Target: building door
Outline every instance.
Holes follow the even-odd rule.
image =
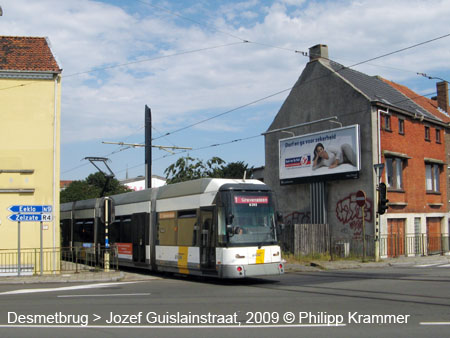
[[[138,213],[132,215],[131,224],[132,239],[133,251],[133,262],[138,263],[145,263],[145,258],[146,246],[149,242],[149,238],[148,213]]]
[[[440,253],[441,251],[441,218],[435,217],[430,217],[432,218],[427,218],[426,223],[427,221],[427,246],[428,254]]]
[[[201,235],[200,244],[201,266],[203,268],[211,269],[214,268],[215,270],[215,233],[214,214],[212,208],[201,208],[200,213],[200,223],[201,229],[200,233]]]
[[[387,219],[388,231],[388,236],[387,241],[388,241],[387,245],[388,257],[396,257],[405,254],[405,219]]]

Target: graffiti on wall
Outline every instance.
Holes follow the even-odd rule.
[[[345,226],[341,231],[346,233],[350,232],[353,233],[353,238],[361,238],[362,234],[362,212],[361,207],[357,205],[356,200],[356,192],[351,194],[337,202],[336,207],[336,215],[338,220]],[[366,223],[370,223],[373,222],[373,202],[370,198],[366,198],[364,217]]]
[[[288,214],[283,217],[285,225],[289,226],[295,224],[309,224],[310,222],[310,212],[298,212],[296,211],[289,214]]]

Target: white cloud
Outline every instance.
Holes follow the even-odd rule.
[[[42,0],[38,1],[4,0],[2,4],[4,15],[0,21],[2,35],[48,36],[63,68],[62,136],[65,143],[123,137],[143,124],[143,108],[146,103],[152,107],[154,123],[163,132],[172,130],[250,102],[292,86],[296,81],[308,59],[293,50],[305,51],[317,43],[327,43],[331,58],[348,65],[448,33],[446,24],[450,13],[450,2],[443,0],[420,1],[416,0],[303,1],[288,0],[268,1],[234,1],[215,9],[210,2],[198,1],[194,6],[182,8],[178,2],[154,3],[187,17],[192,17],[199,25],[140,3],[121,8],[112,3],[87,0]],[[377,74],[406,85],[410,79],[417,79],[415,72],[449,72],[448,38],[438,41],[360,66],[356,69],[371,74]],[[254,116],[238,111],[200,127],[214,138],[218,130],[254,134],[265,130],[251,130]],[[74,76],[68,76],[80,72],[197,49],[237,42],[232,36],[286,49],[271,48],[257,44],[245,43],[150,61]],[[255,105],[265,111],[263,104],[277,102],[281,105],[288,92]],[[424,87],[429,88],[430,84],[424,79]],[[269,120],[275,115],[277,109],[271,109],[272,115]]]

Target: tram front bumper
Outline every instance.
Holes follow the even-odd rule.
[[[280,262],[274,263],[257,264],[245,265],[223,265],[219,266],[219,276],[223,278],[238,278],[253,277],[273,275],[279,275],[284,274],[284,264]]]

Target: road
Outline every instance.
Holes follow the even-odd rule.
[[[346,270],[288,273],[278,278],[253,279],[241,281],[227,281],[207,280],[178,277],[123,283],[64,284],[0,285],[0,337],[206,337],[424,337],[448,336],[450,326],[450,267],[408,267],[387,267],[369,270]]]

